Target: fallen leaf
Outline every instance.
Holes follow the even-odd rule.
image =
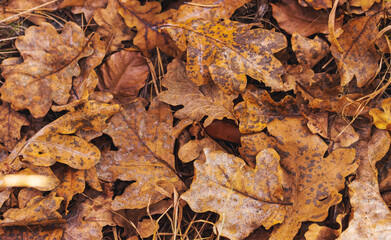
[[[198,160],[205,160],[205,156],[203,150],[205,148],[209,148],[210,150],[217,151],[224,151],[224,149],[217,143],[212,139],[208,137],[206,137],[200,140],[197,139],[191,140],[179,148],[178,153],[178,158],[183,162],[190,162],[197,159]]]
[[[220,217],[215,226],[219,234],[234,240],[245,238],[254,230],[262,225],[267,229],[274,225],[283,222],[286,206],[290,204],[284,201],[282,192],[283,190],[281,185],[283,172],[279,165],[279,156],[275,150],[268,148],[261,152],[257,156],[257,165],[254,169],[246,165],[243,160],[232,155],[219,151],[213,151],[205,148],[206,162],[196,161],[194,164],[196,170],[194,179],[189,190],[181,196],[189,205],[193,211],[199,212],[212,211],[218,213]]]
[[[189,79],[194,82],[198,86],[209,83],[211,79],[225,92],[230,94],[235,93],[239,93],[245,89],[247,81],[246,75],[266,84],[274,90],[282,90],[284,86],[280,76],[285,73],[282,64],[272,54],[285,48],[287,44],[285,37],[280,33],[261,28],[251,29],[254,25],[241,23],[227,20],[219,22],[208,20],[190,20],[185,23],[170,23],[164,28],[177,43],[178,47],[183,51],[187,49],[187,64],[186,68]]]
[[[379,32],[377,26],[382,14],[378,13],[371,16],[365,16],[354,18],[344,25],[342,27],[343,33],[336,39],[344,52],[340,52],[333,42],[330,49],[336,62],[341,78],[341,87],[346,85],[356,76],[358,87],[363,87],[375,74],[378,68],[381,55],[377,51],[373,42],[376,38]]]
[[[122,195],[115,197],[112,204],[112,210],[129,209],[140,209],[164,199],[166,196],[161,193],[158,188],[162,188],[169,193],[172,193],[175,186],[179,192],[183,187],[182,183],[175,170],[175,158],[172,151],[174,147],[175,137],[171,135],[173,120],[172,112],[168,105],[154,101],[146,112],[141,100],[137,100],[124,106],[124,110],[113,116],[108,127],[104,132],[112,137],[114,143],[118,150],[103,153],[101,161],[96,166],[99,178],[106,181],[114,182],[118,179],[124,181],[136,181],[128,186]]]
[[[174,14],[173,19],[174,22],[183,23],[189,20],[194,19],[228,19],[234,12],[238,8],[251,1],[249,0],[193,0],[188,4],[184,4],[179,7],[178,11]]]
[[[323,40],[317,36],[313,39],[306,38],[297,33],[293,33],[291,38],[292,48],[300,65],[306,68],[311,68],[314,66],[323,58],[329,53],[329,45]]]
[[[25,125],[29,125],[29,121],[27,120],[26,116],[20,113],[15,111],[11,108],[10,104],[3,102],[0,108],[0,141],[4,143],[5,147],[10,151],[14,148],[17,142],[21,138],[20,133],[21,127]]]
[[[135,98],[141,88],[145,85],[147,77],[149,73],[149,69],[148,65],[146,61],[139,52],[134,52],[123,50],[122,51],[112,54],[106,63],[104,63],[100,69],[102,76],[102,80],[98,85],[102,92],[103,91],[110,92],[113,96],[121,101],[122,100],[127,99],[128,101]]]
[[[369,115],[371,115],[373,119],[373,122],[376,127],[380,129],[384,129],[391,130],[391,124],[390,126],[391,120],[391,98],[387,98],[382,101],[381,106],[383,110],[384,111],[374,108],[369,111]]]
[[[32,198],[39,196],[42,197],[44,193],[36,189],[32,188],[22,188],[18,195],[18,206],[19,208],[23,208],[26,207],[26,206]]]
[[[54,227],[41,226],[37,225],[39,226],[18,227],[14,227],[0,228],[0,235],[2,238],[2,240],[29,239],[34,240],[48,240],[46,239],[55,240],[61,240],[63,236],[63,229]]]
[[[297,33],[305,37],[311,35],[319,33],[329,34],[328,26],[329,13],[325,11],[318,11],[311,8],[307,8],[302,6],[295,0],[282,0],[282,3],[271,3],[272,8],[273,16],[277,21],[280,27],[290,34]],[[337,17],[335,24],[335,29],[339,28],[343,23],[343,14]]]
[[[335,230],[330,228],[326,226],[320,226],[317,224],[314,223],[309,226],[308,230],[305,234],[305,239],[324,240],[333,240],[337,238],[337,235],[335,234]]]
[[[256,157],[258,153],[267,148],[271,148],[275,149],[277,147],[277,143],[275,139],[273,137],[269,136],[263,132],[258,133],[242,135],[241,138],[241,146],[239,149],[240,156],[244,159],[249,166],[254,167],[255,167],[256,163]]]
[[[85,18],[87,22],[89,22],[93,16],[96,10],[103,8],[107,5],[109,0],[85,0],[83,1],[83,5],[79,6],[73,6],[72,9],[72,13],[76,14],[81,13],[83,13]]]
[[[273,231],[270,239],[293,239],[300,227],[302,222],[309,221],[322,221],[327,217],[329,208],[341,201],[342,195],[338,193],[344,186],[344,177],[352,173],[357,168],[358,164],[354,161],[355,157],[355,149],[338,148],[325,158],[323,157],[328,148],[326,143],[317,135],[313,134],[306,128],[304,119],[300,118],[286,118],[282,120],[276,119],[267,126],[269,133],[276,138],[277,144],[276,150],[280,153],[282,166],[289,174],[291,179],[288,184],[289,188],[292,192],[291,199],[286,199],[294,204],[289,208],[285,219],[283,223]]]
[[[378,0],[353,0],[349,2],[350,5],[354,7],[361,7],[363,11],[367,11],[371,8],[374,3],[379,3],[382,1]]]
[[[3,101],[10,102],[15,110],[29,109],[34,118],[44,117],[51,107],[53,101],[59,105],[66,104],[70,95],[69,91],[72,85],[72,77],[80,75],[80,69],[78,65],[78,60],[92,54],[93,50],[88,44],[88,39],[85,38],[83,30],[75,23],[71,22],[67,22],[64,26],[62,33],[58,34],[56,29],[52,25],[45,23],[38,27],[33,26],[26,30],[25,36],[18,37],[15,44],[21,54],[22,58],[9,58],[3,61],[1,65],[2,75],[6,80],[0,89],[1,97]]]
[[[237,125],[231,122],[220,120],[214,120],[211,124],[206,127],[205,128],[205,132],[212,138],[216,140],[220,140],[227,141],[239,144],[240,142],[240,138],[241,134]]]
[[[332,8],[334,1],[332,0],[298,0],[299,4],[304,7],[310,7],[316,9],[325,9]],[[343,5],[345,2],[345,0],[339,0],[338,3],[339,6]]]
[[[357,157],[360,162],[360,165],[357,171],[357,177],[349,186],[349,191],[350,201],[352,205],[353,218],[349,223],[348,228],[344,231],[338,239],[342,240],[347,239],[387,239],[391,233],[391,225],[389,224],[391,220],[391,214],[390,210],[380,194],[377,179],[377,170],[375,166],[376,162],[380,160],[388,151],[391,141],[390,136],[387,131],[381,130],[375,130],[369,142],[361,141],[357,148],[358,155]]]
[[[157,221],[153,219],[143,219],[142,221],[138,223],[138,227],[137,228],[141,238],[147,238],[151,236],[155,233],[157,233],[159,226],[158,221]]]
[[[167,67],[167,72],[162,81],[162,85],[169,89],[160,93],[158,97],[159,100],[172,105],[184,105],[184,107],[176,112],[174,116],[177,118],[182,119],[189,118],[195,121],[201,121],[205,116],[209,116],[205,120],[204,127],[210,125],[214,119],[221,119],[226,118],[236,120],[236,119],[233,113],[233,101],[238,95],[229,95],[220,90],[216,85],[210,84],[198,87],[192,82],[186,74],[184,62],[174,59]]]
[[[120,15],[124,18],[126,25],[130,28],[136,27],[137,33],[133,40],[133,43],[140,48],[144,56],[150,57],[151,53],[149,52],[157,47],[170,56],[175,56],[179,55],[179,51],[168,35],[159,31],[159,27],[165,23],[168,19],[172,17],[174,10],[170,10],[160,13],[162,8],[160,2],[147,2],[142,6],[138,0],[116,0],[119,6],[118,11]]]

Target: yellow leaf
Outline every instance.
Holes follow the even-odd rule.
[[[383,110],[384,111],[382,111],[378,109],[371,109],[369,112],[369,113],[373,118],[373,122],[376,127],[380,129],[384,129],[391,130],[391,124],[390,126],[391,120],[391,98],[388,98],[383,100],[381,106]]]

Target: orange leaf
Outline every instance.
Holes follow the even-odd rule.
[[[383,110],[383,111],[374,108],[369,111],[369,115],[371,115],[373,119],[373,122],[376,127],[380,129],[384,129],[391,130],[391,98],[388,98],[383,100],[381,106]]]
[[[306,68],[311,68],[316,65],[319,61],[329,53],[329,47],[327,43],[323,40],[317,36],[313,39],[309,39],[304,37],[297,33],[293,33],[291,38],[292,48],[300,65]]]

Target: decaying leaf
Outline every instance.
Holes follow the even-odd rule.
[[[224,149],[217,143],[212,139],[208,137],[206,137],[200,140],[197,140],[199,139],[192,140],[188,142],[179,148],[178,152],[178,156],[181,161],[184,162],[189,162],[197,159],[198,160],[205,160],[205,156],[203,152],[203,148],[208,148],[213,151],[224,151]]]
[[[291,38],[292,48],[300,65],[307,68],[311,68],[315,65],[324,57],[329,53],[329,47],[327,43],[323,40],[317,36],[313,39],[309,39],[304,37],[297,33],[293,33]]]
[[[166,30],[177,43],[178,47],[183,51],[187,49],[187,76],[198,86],[206,84],[212,79],[223,91],[230,94],[235,93],[239,93],[245,89],[247,81],[246,75],[266,84],[274,90],[282,90],[284,86],[280,76],[285,73],[282,64],[272,54],[286,47],[287,43],[285,37],[280,33],[260,28],[252,29],[253,25],[245,24],[227,20],[220,22],[208,20],[190,20],[185,23],[175,23],[167,24]]]
[[[2,101],[10,102],[15,110],[28,109],[35,118],[43,117],[49,110],[53,101],[59,105],[66,104],[70,95],[69,91],[72,85],[72,77],[80,75],[80,69],[78,65],[78,60],[92,54],[93,50],[89,45],[88,40],[84,36],[84,31],[75,23],[69,22],[64,25],[62,33],[58,34],[56,29],[51,24],[43,23],[40,27],[33,26],[26,30],[25,35],[17,39],[15,44],[23,58],[9,58],[3,61],[1,65],[2,75],[6,80],[0,90]]]
[[[64,230],[58,227],[51,227],[43,226],[37,225],[39,226],[30,226],[26,227],[26,226],[7,228],[0,228],[0,235],[2,238],[2,240],[27,239],[42,240],[50,239],[53,240],[61,240],[63,236],[63,232]]]
[[[133,43],[140,48],[144,56],[150,56],[150,51],[158,47],[164,52],[171,56],[177,56],[179,52],[175,45],[167,34],[159,32],[159,26],[164,24],[168,19],[172,17],[174,10],[168,10],[161,13],[161,6],[159,2],[147,2],[142,6],[138,0],[116,0],[119,5],[118,11],[125,21],[126,25],[130,28],[137,27],[137,35],[133,38]]]
[[[118,150],[109,152],[102,154],[102,159],[96,167],[99,178],[110,182],[114,182],[118,179],[124,181],[136,181],[126,188],[123,194],[115,198],[112,204],[112,210],[143,208],[159,201],[166,197],[159,190],[160,187],[169,193],[173,193],[174,186],[179,192],[183,187],[182,183],[175,171],[175,158],[172,151],[174,146],[175,137],[171,135],[173,120],[173,116],[171,110],[168,105],[154,101],[146,112],[141,100],[137,100],[124,106],[124,110],[113,116],[108,127],[104,132],[112,137],[114,143]]]
[[[375,74],[379,65],[380,55],[377,51],[373,42],[376,38],[379,32],[377,26],[376,26],[381,17],[381,13],[374,14],[376,15],[358,17],[351,20],[346,24],[342,26],[343,33],[337,38],[339,44],[343,51],[344,52],[340,52],[333,42],[330,50],[336,61],[341,78],[341,85],[344,86],[348,84],[356,76],[358,87],[363,87]]]
[[[307,8],[302,6],[295,0],[284,0],[280,3],[271,3],[273,12],[273,16],[279,24],[279,26],[290,34],[295,33],[295,32],[303,36],[308,36],[317,33],[321,33],[328,34],[328,17],[329,13],[325,11],[318,11],[311,8]],[[343,20],[343,14],[336,19],[335,26],[336,29],[342,26]]]
[[[108,60],[100,69],[102,76],[102,80],[99,84],[99,88],[103,91],[110,92],[115,97],[120,100],[125,98],[128,100],[136,97],[139,91],[145,84],[147,77],[149,73],[149,69],[148,65],[146,61],[139,52],[134,52],[123,50],[122,51],[112,54]]]
[[[10,152],[20,138],[20,130],[23,125],[29,125],[29,122],[25,116],[15,111],[11,108],[10,104],[4,103],[0,106],[0,141],[4,143],[5,146]]]
[[[194,163],[195,169],[195,178],[190,189],[181,196],[190,206],[194,211],[199,212],[212,211],[218,213],[220,217],[215,226],[218,233],[231,239],[242,239],[247,236],[254,230],[262,225],[268,228],[283,221],[286,208],[289,203],[284,201],[282,185],[283,172],[279,165],[279,156],[275,150],[268,148],[261,152],[257,156],[257,165],[254,169],[246,165],[243,160],[232,155],[219,151],[213,151],[205,148],[206,162],[197,161]]]
[[[391,212],[380,194],[377,179],[377,170],[375,166],[376,162],[380,160],[388,151],[391,141],[390,136],[386,130],[375,130],[369,142],[361,141],[357,148],[358,155],[357,157],[360,162],[360,165],[357,171],[357,177],[349,186],[349,193],[350,199],[353,209],[353,218],[349,223],[348,227],[341,235],[338,239],[344,240],[351,239],[363,239],[367,240],[374,239],[387,239],[391,234],[391,227],[390,223],[391,219]]]
[[[236,119],[233,113],[233,101],[238,95],[230,95],[226,94],[215,85],[211,83],[198,87],[192,82],[186,74],[184,62],[174,59],[173,62],[168,65],[167,69],[167,73],[164,77],[162,83],[169,90],[161,92],[158,98],[159,100],[172,105],[184,105],[184,107],[175,113],[175,117],[182,119],[189,118],[196,121],[201,121],[204,116],[208,116],[205,121],[204,126],[208,126],[215,119],[221,119],[226,118],[236,120]]]
[[[383,110],[383,111],[376,109],[375,108],[370,110],[369,113],[372,116],[374,125],[378,128],[380,129],[384,129],[391,130],[391,98],[388,98],[383,100],[381,106]]]

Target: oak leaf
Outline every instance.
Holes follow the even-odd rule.
[[[308,7],[316,9],[325,9],[332,8],[334,3],[334,1],[332,0],[298,0],[299,4],[304,7]],[[339,0],[338,3],[339,5],[343,5],[345,2],[345,0]]]
[[[274,225],[283,222],[285,211],[285,205],[290,204],[284,201],[282,185],[283,172],[279,165],[279,156],[275,150],[269,148],[261,152],[257,156],[257,165],[254,169],[246,165],[243,160],[232,155],[219,151],[213,151],[209,149],[204,150],[206,157],[206,162],[196,161],[194,164],[196,170],[194,179],[189,190],[181,196],[189,205],[194,211],[199,212],[212,211],[218,213],[220,217],[215,226],[218,233],[231,239],[242,239],[249,235],[251,232],[262,225],[267,229]]]
[[[162,85],[169,89],[160,93],[158,97],[159,100],[169,104],[177,106],[182,104],[184,107],[176,112],[174,116],[180,119],[189,118],[196,121],[201,121],[205,116],[209,116],[205,120],[204,126],[208,126],[215,119],[221,119],[226,118],[236,120],[236,119],[233,113],[233,101],[238,95],[230,95],[226,94],[215,85],[210,83],[210,84],[197,87],[189,78],[186,74],[185,65],[184,63],[175,59],[167,67],[167,72],[162,81]]]
[[[0,235],[2,238],[2,240],[29,239],[34,240],[44,240],[48,239],[55,240],[61,240],[63,236],[63,232],[64,230],[59,227],[49,227],[43,226],[37,225],[39,226],[29,226],[28,228],[24,226],[22,227],[4,228],[0,228]]]
[[[102,75],[102,81],[98,84],[99,88],[103,91],[109,92],[120,101],[126,99],[128,100],[136,97],[139,91],[145,84],[147,77],[149,73],[149,69],[148,65],[146,61],[139,52],[134,52],[123,50],[122,51],[115,53],[101,66],[100,71]]]
[[[20,133],[21,127],[25,125],[29,125],[29,122],[26,117],[22,114],[13,110],[10,104],[3,102],[0,106],[0,141],[4,143],[5,146],[10,152],[20,138]]]
[[[341,79],[341,85],[344,86],[348,84],[356,76],[358,87],[363,87],[375,74],[378,68],[381,55],[377,51],[375,47],[374,42],[377,38],[379,32],[377,26],[378,21],[379,21],[382,14],[378,13],[374,15],[358,17],[351,20],[349,22],[342,26],[343,33],[336,39],[342,49],[342,52],[338,50],[337,46],[332,41],[331,52],[334,57],[335,58]],[[383,40],[382,38],[378,40]]]
[[[374,108],[369,111],[369,115],[371,115],[373,119],[373,122],[376,127],[380,129],[384,129],[391,130],[391,98],[387,98],[382,101],[381,106],[383,110],[383,111]]]
[[[197,159],[198,160],[205,160],[205,156],[203,152],[204,147],[205,148],[209,148],[210,150],[217,151],[225,151],[221,146],[212,139],[206,136],[206,137],[200,140],[197,139],[191,140],[179,148],[178,153],[178,158],[183,162],[187,163]]]
[[[230,94],[235,93],[239,93],[245,89],[247,81],[246,75],[266,84],[274,90],[284,90],[281,75],[285,73],[283,66],[272,54],[275,53],[286,47],[287,43],[283,34],[261,28],[251,29],[254,25],[225,20],[220,22],[200,19],[198,20],[190,20],[185,23],[174,23],[166,24],[165,30],[169,33],[180,49],[183,51],[187,49],[187,64],[186,68],[188,77],[198,86],[209,83],[211,79],[225,92]]]
[[[25,35],[17,39],[15,44],[23,58],[10,58],[3,61],[1,65],[2,75],[6,80],[4,84],[0,89],[1,97],[3,101],[10,102],[15,110],[28,109],[35,118],[44,117],[49,110],[53,101],[61,105],[67,103],[69,96],[69,91],[72,85],[72,77],[80,75],[80,69],[78,65],[78,60],[93,53],[93,49],[89,46],[88,41],[84,36],[83,30],[75,23],[71,22],[67,22],[64,26],[62,33],[58,34],[56,29],[52,25],[45,23],[38,27],[33,26],[26,30]]]
[[[313,39],[306,38],[297,33],[293,33],[291,38],[292,48],[300,65],[306,68],[311,68],[316,65],[319,61],[329,53],[329,47],[327,43],[323,40],[317,36]]]
[[[175,158],[172,151],[174,147],[175,137],[171,135],[172,130],[173,118],[171,110],[168,105],[154,101],[146,112],[141,100],[137,100],[124,106],[124,110],[114,115],[104,132],[112,137],[114,143],[118,150],[116,151],[111,151],[102,154],[102,159],[96,167],[99,178],[110,182],[114,182],[118,179],[124,181],[136,181],[126,188],[123,194],[115,198],[112,204],[112,210],[143,208],[149,205],[157,202],[167,197],[160,192],[158,188],[163,188],[167,192],[172,193],[175,186],[179,192],[183,187],[182,183],[175,171]]]
[[[366,12],[371,8],[374,3],[379,3],[382,1],[378,0],[352,0],[349,4],[354,7],[361,7],[362,10]]]
[[[295,0],[284,0],[280,3],[271,4],[272,8],[273,16],[277,21],[280,27],[290,34],[297,33],[305,37],[317,33],[321,33],[328,34],[328,18],[329,13],[325,11],[318,11],[311,8],[307,8],[302,6]],[[342,26],[343,20],[343,15],[336,18],[335,25],[336,29]]]
[[[130,28],[136,27],[137,33],[133,40],[133,43],[140,48],[144,56],[150,56],[150,51],[157,47],[170,56],[177,56],[179,53],[178,49],[170,38],[166,33],[159,32],[159,26],[163,25],[168,19],[172,17],[174,10],[170,10],[160,13],[162,8],[159,2],[147,2],[142,6],[138,0],[116,0],[119,6],[118,11],[120,15],[124,18],[126,25]]]

